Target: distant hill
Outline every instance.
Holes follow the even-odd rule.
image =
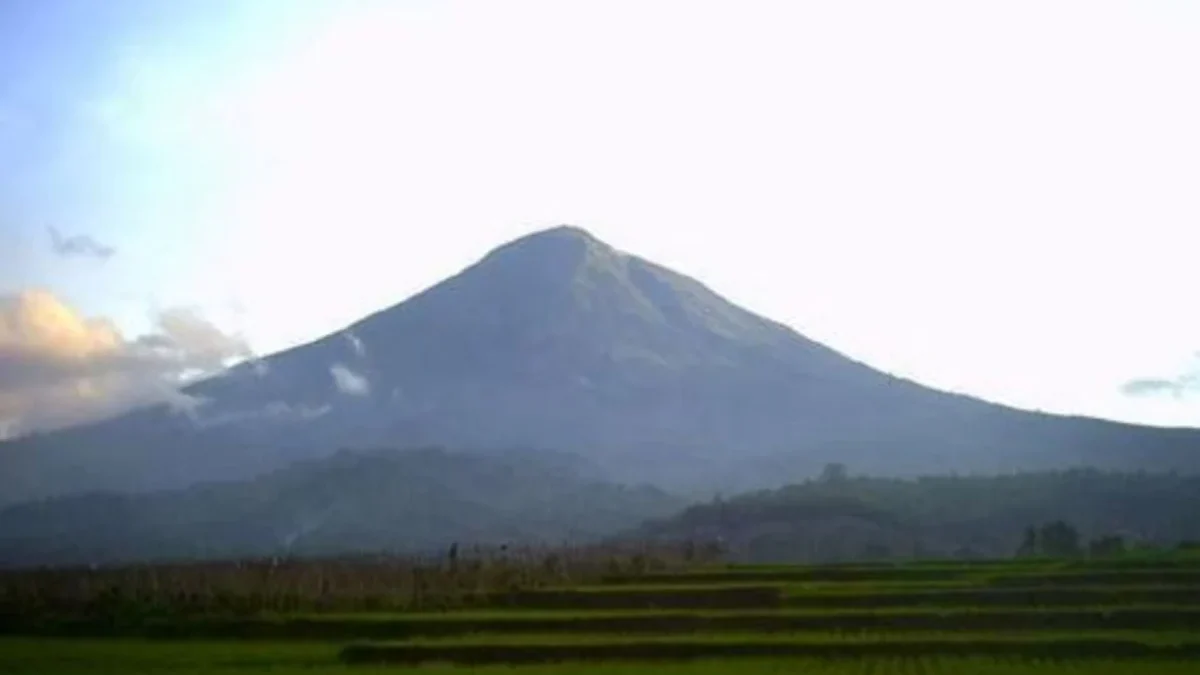
[[[464,547],[511,543],[578,544],[633,527],[647,518],[670,515],[685,503],[652,487],[629,488],[589,479],[586,466],[566,455],[516,450],[499,457],[427,449],[408,451],[340,452],[331,457],[299,463],[250,481],[199,485],[187,489],[138,495],[99,494],[59,498],[0,510],[0,565],[83,564],[155,560],[256,557],[287,554],[314,555],[366,552],[441,553],[457,541]]]
[[[185,390],[203,403],[187,413],[159,405],[110,420],[0,444],[0,503],[95,490],[140,491],[186,486],[200,481],[247,478],[298,460],[326,457],[338,447],[410,447],[433,445],[479,450],[530,447],[576,452],[599,465],[615,480],[651,482],[673,490],[741,490],[801,480],[832,460],[875,475],[1051,469],[1075,466],[1193,471],[1200,469],[1200,430],[1160,429],[1021,411],[931,389],[874,370],[783,326],[734,306],[697,281],[611,247],[578,228],[560,226],[503,245],[463,272],[326,338],[230,370]]]
[[[1200,477],[1165,474],[1099,472],[1092,469],[982,477],[941,476],[906,479],[847,477],[830,480],[816,480],[694,505],[671,517],[650,522],[625,535],[654,540],[723,539],[734,560],[758,562],[802,562],[924,557],[1008,557],[1019,549],[1025,529],[1064,520],[1079,531],[1081,546],[1096,537],[1121,536],[1126,542],[1170,546],[1186,541],[1200,541]]]

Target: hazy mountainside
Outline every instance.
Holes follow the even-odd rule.
[[[634,536],[674,540],[721,538],[734,559],[757,562],[827,561],[896,557],[961,556],[1006,557],[1018,552],[1026,529],[1064,520],[1079,531],[1081,547],[1091,539],[1119,535],[1130,545],[1138,542],[1172,546],[1180,542],[1200,540],[1200,477],[1165,474],[1109,473],[1091,469],[984,477],[924,477],[916,479],[850,478],[811,480],[776,490],[756,492],[693,506],[669,518],[651,522],[633,531]]]
[[[198,485],[182,490],[136,495],[101,494],[67,497],[16,506],[0,511],[0,565],[82,564],[155,559],[224,558],[292,554],[333,554],[351,552],[443,552],[455,541],[467,546],[478,544],[584,542],[635,526],[648,517],[662,517],[681,509],[683,502],[652,487],[629,488],[592,480],[578,460],[552,453],[513,450],[504,456],[452,453],[437,449],[407,451],[341,452],[324,459],[301,462],[249,481]]]
[[[517,446],[556,449],[583,454],[622,480],[650,481],[668,487],[734,490],[777,485],[813,474],[828,461],[843,461],[855,469],[883,475],[1052,468],[1072,466],[1194,470],[1200,467],[1200,431],[1158,429],[1024,412],[935,391],[883,374],[727,302],[694,280],[613,249],[577,228],[563,227],[536,233],[502,246],[456,276],[326,338],[234,369],[185,390],[197,404],[178,411],[161,405],[100,423],[0,444],[0,499],[8,502],[84,490],[136,490],[187,485],[202,480],[249,477],[296,460],[326,456],[338,447],[410,447],[433,444],[484,450]]]

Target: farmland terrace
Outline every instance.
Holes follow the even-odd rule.
[[[28,571],[3,576],[0,665],[5,673],[84,673],[100,662],[124,672],[376,672],[446,663],[477,667],[500,666],[550,673],[774,672],[801,666],[816,673],[1040,673],[1056,667],[1074,673],[1184,673],[1200,666],[1200,556],[1178,552],[1086,560],[1025,559],[810,566],[741,566],[633,555],[598,560],[555,553],[520,561],[474,560],[404,565],[394,561],[254,563],[81,571]],[[377,592],[384,587],[403,590],[389,595]]]

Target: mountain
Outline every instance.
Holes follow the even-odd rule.
[[[298,460],[321,458],[343,447],[414,447],[433,445],[479,450],[525,447],[562,450],[586,457],[615,480],[652,482],[674,490],[740,490],[802,480],[833,460],[876,475],[1052,469],[1072,466],[1193,471],[1200,467],[1200,431],[1152,428],[1021,411],[933,389],[874,370],[781,325],[738,308],[695,280],[612,248],[579,228],[561,227],[532,234],[499,247],[460,273],[399,304],[308,344],[233,369],[185,389],[196,406],[147,408],[102,422],[0,444],[0,498],[9,503],[48,495],[100,490],[133,491],[180,487],[203,481],[248,478]]]
[[[950,557],[954,556],[1009,557],[1020,548],[1025,530],[1063,521],[1078,531],[1081,545],[1108,537],[1121,537],[1127,545],[1144,544],[1172,548],[1182,543],[1200,540],[1200,522],[1194,516],[1200,508],[1200,476],[1104,472],[1091,469],[992,476],[932,476],[913,479],[889,479],[843,476],[826,478],[694,505],[671,517],[648,522],[625,535],[642,540],[723,540],[731,558],[743,562],[825,562],[900,557]]]
[[[249,481],[203,484],[179,490],[132,495],[100,494],[65,497],[0,509],[0,565],[70,565],[159,560],[260,557],[283,554],[328,555],[361,552],[441,553],[457,541],[463,546],[594,541],[603,536],[634,527],[647,518],[668,516],[683,506],[679,500],[651,487],[630,488],[592,480],[579,462],[555,453],[515,450],[501,456],[458,453],[432,448],[406,451],[339,452],[328,458],[299,462]]]

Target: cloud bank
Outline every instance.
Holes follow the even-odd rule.
[[[145,404],[165,402],[185,412],[192,412],[198,402],[178,390],[191,377],[212,373],[225,367],[231,360],[253,356],[242,338],[224,333],[191,309],[170,309],[156,315],[154,332],[128,340],[110,320],[84,317],[46,290],[30,290],[0,296],[0,429],[8,436],[48,430],[99,419]]]

